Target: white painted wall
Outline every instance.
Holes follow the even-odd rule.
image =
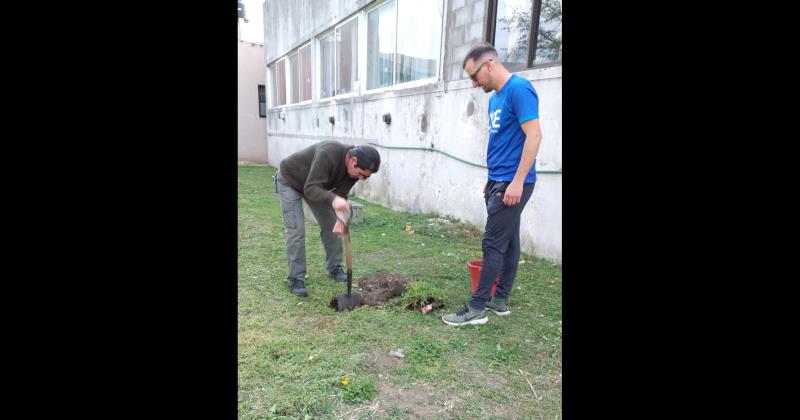
[[[240,41],[238,47],[238,160],[257,163],[267,163],[266,130],[266,118],[259,118],[258,97],[258,85],[266,85],[266,68],[264,64],[264,48],[262,44],[244,41]]]

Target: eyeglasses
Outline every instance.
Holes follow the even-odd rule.
[[[481,69],[487,62],[492,61],[494,60],[490,59],[488,60],[483,62],[473,74],[469,76],[472,81],[475,81],[477,77],[477,75]]]

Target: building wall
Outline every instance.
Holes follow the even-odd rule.
[[[265,50],[265,58],[268,63],[303,43],[307,42],[310,38],[352,14],[373,1],[370,0],[265,0],[264,6],[265,18],[264,30],[266,35]]]
[[[266,85],[266,68],[264,64],[264,49],[262,44],[240,41],[238,48],[238,160],[265,164],[268,160],[267,156],[266,119],[259,117],[258,94],[258,85]]]
[[[485,165],[488,136],[488,94],[477,88],[473,88],[461,69],[462,59],[471,45],[482,39],[486,1],[448,0],[447,7],[443,71],[444,79],[432,84],[323,102],[284,106],[270,109],[267,120],[269,165],[277,166],[284,157],[315,142],[330,139],[352,144],[374,143],[382,155],[381,171],[354,186],[353,193],[396,210],[431,213],[454,217],[482,229],[487,218],[482,192],[487,170],[434,151],[424,150],[400,150],[383,147],[435,148],[468,162]],[[536,170],[556,173],[539,173],[533,196],[522,213],[521,238],[523,251],[557,262],[561,261],[562,200],[561,159],[561,66],[517,72],[532,82],[540,97],[540,119],[543,137],[536,164]],[[330,1],[331,5],[339,4],[342,9],[320,7],[337,18],[315,20],[309,8],[287,6],[285,2],[266,0],[265,13],[279,13],[264,21],[286,29],[302,27],[297,21],[313,22],[306,30],[294,29],[295,37],[284,37],[273,43],[271,30],[266,30],[267,64],[369,3],[365,1]],[[384,124],[382,115],[391,113],[391,125]],[[298,4],[319,2],[298,0]],[[329,116],[335,117],[335,124],[329,123]]]

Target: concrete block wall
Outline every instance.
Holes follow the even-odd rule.
[[[448,7],[447,33],[445,43],[446,47],[444,79],[448,81],[459,80],[466,77],[461,66],[464,58],[472,45],[484,39],[485,16],[487,4],[485,0],[449,0]]]

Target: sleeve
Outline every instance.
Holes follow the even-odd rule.
[[[326,190],[325,186],[330,184],[330,178],[335,173],[334,162],[327,150],[320,146],[316,152],[310,167],[308,176],[304,188],[303,194],[309,201],[331,203],[336,196],[333,192]]]
[[[538,103],[538,96],[532,85],[528,82],[515,90],[513,95],[511,95],[512,105],[519,124],[521,124],[528,120],[539,118]]]

